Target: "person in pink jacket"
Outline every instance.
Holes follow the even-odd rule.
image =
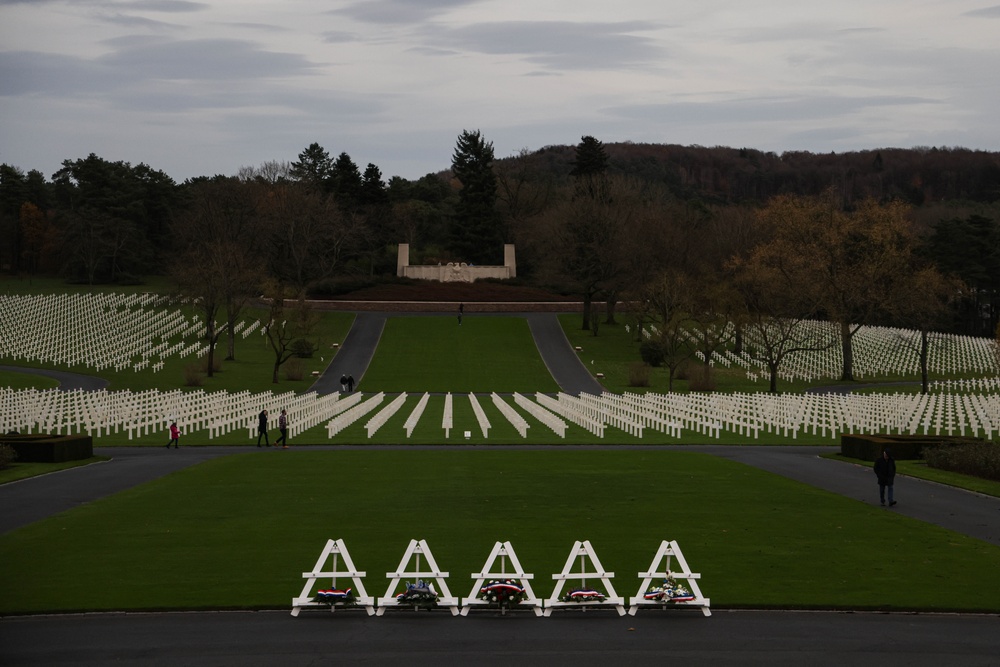
[[[170,440],[165,447],[169,448],[173,443],[174,449],[178,448],[178,442],[180,434],[179,428],[177,426],[176,422],[172,422],[169,429],[170,433]]]

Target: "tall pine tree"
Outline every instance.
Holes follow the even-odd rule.
[[[458,138],[452,161],[452,173],[462,184],[451,230],[451,247],[458,260],[476,264],[499,264],[504,240],[496,205],[497,199],[497,179],[492,167],[494,155],[492,142],[487,142],[478,130],[474,132],[463,131]]]

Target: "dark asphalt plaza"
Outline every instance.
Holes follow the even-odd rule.
[[[7,618],[0,621],[0,658],[4,665],[103,667],[112,664],[155,666],[380,665],[595,665],[648,664],[820,666],[866,665],[893,666],[986,666],[1000,664],[1000,620],[994,616],[751,611],[715,611],[710,619],[693,610],[643,611],[636,616],[619,617],[613,612],[570,612],[541,619],[522,613],[501,617],[491,612],[455,618],[446,612],[401,612],[371,619],[362,612],[310,612],[293,619],[287,611],[80,615],[76,616]]]

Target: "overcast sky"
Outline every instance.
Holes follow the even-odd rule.
[[[838,152],[880,147],[955,146],[1000,151],[1000,4],[967,0],[742,0],[355,0],[0,0],[0,161],[50,176],[64,161],[89,155],[151,165],[180,181],[197,175],[234,174],[241,166],[294,158],[313,141],[335,156],[345,150],[360,167],[374,162],[385,176],[414,178],[449,167],[455,140],[462,129],[480,129],[499,157],[556,144],[576,144],[585,133],[608,143],[622,141]]]

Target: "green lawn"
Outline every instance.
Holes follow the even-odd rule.
[[[4,468],[0,468],[0,485],[10,482],[81,466],[110,460],[110,457],[102,456],[94,456],[87,459],[54,463],[40,463],[36,462],[12,463]]]
[[[217,459],[0,536],[0,613],[117,609],[288,608],[328,538],[344,538],[372,596],[382,596],[388,584],[383,573],[394,570],[409,539],[427,539],[454,595],[466,596],[494,541],[511,540],[525,568],[535,574],[535,593],[546,598],[574,540],[590,539],[621,596],[634,595],[661,539],[677,539],[693,570],[702,574],[700,585],[715,607],[757,607],[1000,611],[1000,598],[982,592],[1000,590],[1000,548],[733,462],[692,452],[545,450],[317,451],[256,451]]]
[[[512,317],[467,317],[460,327],[455,317],[401,317],[388,319],[375,356],[363,380],[363,389],[367,392],[515,392],[553,392],[559,389],[539,356],[525,319]]]
[[[0,370],[0,388],[8,388],[16,390],[33,388],[41,390],[53,388],[59,385],[58,380],[43,376],[17,372]]]

